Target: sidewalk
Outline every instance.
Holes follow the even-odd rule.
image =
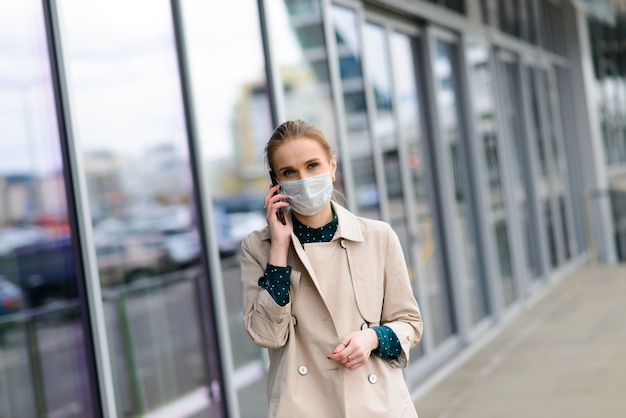
[[[538,302],[505,327],[503,331],[482,347],[465,362],[416,401],[419,418],[515,418],[519,417],[550,418],[626,418],[626,265],[617,266],[602,266],[584,267],[561,280]]]

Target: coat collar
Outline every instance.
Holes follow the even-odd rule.
[[[357,216],[334,201],[332,203],[338,218],[338,227],[333,240],[338,239],[344,239],[356,242],[360,242],[364,240],[363,233],[360,227]],[[262,240],[271,240],[271,235],[270,231],[267,226],[262,232]]]

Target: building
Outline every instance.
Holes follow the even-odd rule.
[[[287,119],[301,118],[319,125],[336,148],[340,174],[337,184],[349,209],[391,223],[401,239],[425,325],[424,340],[414,349],[405,377],[414,394],[427,379],[501,323],[512,320],[530,300],[563,275],[589,261],[612,263],[626,260],[626,5],[625,1],[539,0],[232,0],[227,2],[134,0],[130,1],[26,0],[5,5],[0,22],[0,417],[263,417],[265,409],[266,352],[253,345],[243,329],[238,247],[245,234],[265,224],[261,199],[270,182],[262,149],[274,126]]]

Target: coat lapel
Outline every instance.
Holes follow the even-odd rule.
[[[356,216],[339,205],[335,205],[335,209],[339,220],[339,225],[337,233],[337,238],[342,240],[341,245],[346,251],[352,284],[353,289],[358,308],[364,319],[371,325],[378,325],[380,318],[380,310],[382,307],[382,279],[374,281],[370,280],[372,276],[371,263],[366,262],[373,257],[377,257],[379,254],[368,254],[360,244],[365,240],[362,228]]]

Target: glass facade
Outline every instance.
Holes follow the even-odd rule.
[[[123,416],[148,413],[184,396],[212,397],[210,381],[218,380],[219,372],[210,367],[210,348],[205,347],[205,321],[211,321],[203,313],[202,306],[208,302],[201,291],[208,279],[201,262],[198,216],[193,194],[194,180],[191,173],[170,7],[167,1],[151,2],[134,1],[131,8],[126,2],[109,2],[98,7],[70,0],[59,1],[60,18],[64,23],[63,39],[69,89],[73,102],[77,151],[84,164],[81,174],[86,180],[98,275],[107,332],[118,415]],[[214,405],[207,401],[205,409],[210,410]]]
[[[243,315],[242,292],[238,254],[240,242],[250,231],[266,225],[263,198],[269,184],[269,176],[264,164],[263,153],[268,134],[273,129],[269,87],[260,28],[260,14],[255,0],[229,1],[216,8],[210,3],[194,0],[184,0],[182,4],[199,138],[199,147],[211,194],[213,218],[209,228],[214,231],[217,246],[226,311],[225,321],[230,335],[231,354],[234,368],[233,385],[241,401],[241,416],[254,416],[255,412],[265,408],[264,373],[264,359],[262,350],[254,344],[244,330],[242,319]]]
[[[563,35],[574,5],[549,1],[421,1],[427,10],[448,9],[433,26],[413,2],[394,2],[397,14],[357,0],[238,0],[217,4],[195,0],[141,0],[88,3],[72,0],[24,1],[6,6],[0,16],[0,417],[63,417],[256,417],[265,415],[267,352],[253,344],[243,327],[239,254],[242,238],[266,224],[262,199],[270,183],[263,148],[275,125],[296,117],[317,124],[333,144],[338,160],[337,199],[355,213],[390,223],[400,238],[415,295],[426,323],[423,342],[414,349],[405,375],[411,391],[459,350],[477,341],[503,314],[515,313],[538,288],[585,258],[585,234],[572,215],[584,212],[583,187],[574,181],[583,169],[570,151],[581,147],[562,125],[576,118],[573,107],[561,106],[562,91],[581,88],[568,82],[571,64],[565,51],[578,47]],[[626,260],[626,195],[623,178],[626,161],[626,60],[614,40],[623,38],[624,9],[613,24],[590,20],[597,112],[610,182],[617,251]],[[489,28],[490,38],[471,33],[477,25]],[[187,76],[192,96],[185,94]]]
[[[81,319],[86,311],[78,302],[81,275],[76,252],[77,245],[70,218],[67,169],[62,150],[56,114],[42,5],[35,1],[24,1],[0,17],[0,48],[4,62],[0,69],[0,342],[0,415],[8,417],[62,416],[96,416],[97,402],[90,387],[91,356],[88,351],[89,332]]]
[[[502,153],[499,143],[496,115],[496,105],[490,54],[488,47],[483,42],[475,41],[467,44],[467,61],[470,84],[474,88],[472,92],[474,112],[474,122],[477,143],[482,144],[482,150],[486,171],[486,178],[488,186],[488,205],[491,228],[498,253],[497,261],[499,278],[501,282],[504,302],[507,306],[515,300],[515,293],[509,241],[509,231],[507,223],[505,200],[505,194],[502,186],[501,165],[501,157]]]
[[[381,219],[380,201],[378,191],[371,129],[369,120],[363,69],[362,44],[356,12],[351,9],[335,5],[332,9],[332,20],[337,52],[337,59],[340,75],[343,110],[346,126],[346,143],[350,156],[350,164],[354,173],[354,192],[359,213],[365,216]]]
[[[522,115],[523,110],[519,64],[517,58],[500,52],[497,57],[497,65],[499,69],[501,98],[514,98],[510,100],[501,100],[502,106],[501,118],[503,131],[509,140],[508,154],[504,160],[508,163],[510,173],[512,194],[511,205],[517,215],[508,223],[516,225],[521,235],[520,240],[522,244],[517,255],[522,261],[522,276],[529,279],[538,277],[541,272],[541,266],[536,247],[532,244],[536,236],[533,232],[531,220],[532,215],[530,202],[528,197],[532,191],[530,187],[530,164],[526,163],[528,156],[527,148],[525,145]]]
[[[450,192],[451,210],[450,228],[452,237],[452,249],[456,261],[461,287],[462,294],[468,297],[470,322],[475,323],[487,315],[487,307],[483,273],[481,275],[480,255],[476,238],[477,231],[472,204],[472,187],[469,176],[467,131],[462,121],[463,112],[459,78],[460,70],[458,49],[460,45],[456,42],[436,40],[434,70],[439,120],[439,128],[441,145],[444,155],[443,165]]]
[[[617,1],[617,9],[614,14],[614,21],[610,23],[596,19],[589,19],[589,28],[590,40],[593,46],[593,64],[595,80],[595,88],[596,106],[600,120],[600,125],[606,164],[611,168],[611,177],[609,195],[611,199],[613,220],[615,227],[615,244],[617,248],[617,256],[620,261],[626,261],[626,188],[624,184],[626,163],[626,50],[625,46],[626,36],[626,3]]]

